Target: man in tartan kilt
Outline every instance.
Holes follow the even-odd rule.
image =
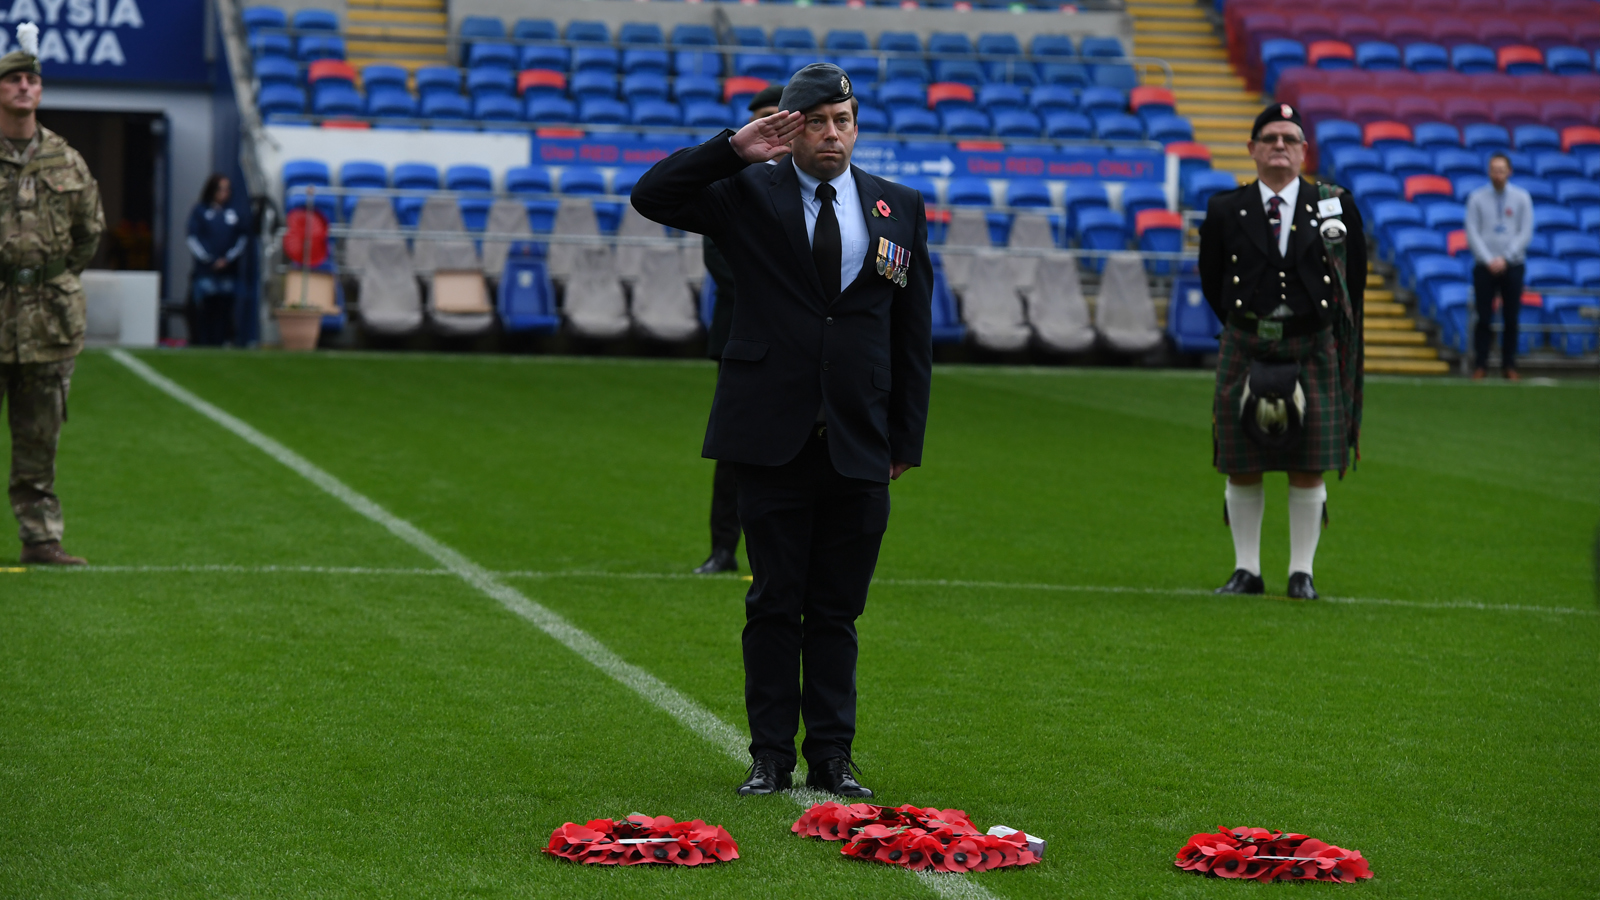
[[[1217,593],[1263,594],[1259,549],[1266,472],[1286,471],[1289,483],[1290,559],[1287,595],[1296,599],[1317,599],[1311,569],[1326,509],[1325,471],[1344,472],[1357,443],[1361,413],[1362,312],[1367,252],[1361,215],[1352,198],[1341,189],[1300,177],[1307,149],[1299,113],[1287,104],[1272,104],[1256,118],[1248,145],[1259,179],[1240,188],[1212,196],[1200,231],[1199,268],[1204,294],[1224,326],[1222,330],[1213,408],[1214,464],[1227,478],[1224,511],[1234,539],[1237,568]]]

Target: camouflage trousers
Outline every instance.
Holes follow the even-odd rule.
[[[21,541],[25,544],[62,540],[63,520],[59,501],[54,491],[56,453],[61,427],[67,416],[67,400],[75,359],[46,363],[0,364],[0,395],[5,401],[10,429],[12,456],[9,483],[9,498],[13,512],[19,523]]]

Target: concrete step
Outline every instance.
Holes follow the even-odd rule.
[[[1162,24],[1172,22],[1208,21],[1204,10],[1196,6],[1191,7],[1162,7],[1158,8],[1148,7],[1144,8],[1128,7],[1127,12],[1134,17],[1136,24],[1143,23]]]
[[[1173,91],[1179,103],[1188,103],[1201,104],[1205,103],[1226,104],[1230,107],[1251,108],[1258,112],[1261,105],[1256,99],[1249,96],[1241,90],[1228,86],[1198,86],[1180,83],[1175,75]]]
[[[1364,317],[1364,330],[1369,331],[1414,331],[1416,327],[1416,319],[1409,316]]]
[[[367,10],[371,9],[445,12],[445,0],[347,0],[346,6],[348,10]]]
[[[367,65],[378,64],[397,66],[413,74],[422,67],[445,65],[449,64],[447,56],[443,52],[437,57],[411,56],[406,57],[385,55],[379,56],[352,56],[348,58],[348,62],[359,71]]]
[[[1125,6],[1129,12],[1146,8],[1155,9],[1200,8],[1191,0],[1133,0]]]
[[[1379,288],[1383,288],[1386,283],[1383,277],[1369,269],[1366,281],[1366,286],[1368,289]]]
[[[1169,65],[1175,75],[1197,75],[1226,76],[1232,78],[1239,78],[1226,62],[1201,60],[1193,61],[1178,59],[1167,59]]]
[[[1225,67],[1227,58],[1224,51],[1207,46],[1198,46],[1178,41],[1140,41],[1135,43],[1134,56],[1156,57],[1166,60],[1175,72],[1182,70],[1178,64],[1206,63]]]
[[[1367,303],[1369,309],[1373,302],[1388,302],[1393,301],[1395,296],[1393,290],[1388,288],[1373,288],[1369,278],[1368,288],[1365,292],[1364,297]]]
[[[347,23],[359,23],[397,24],[404,23],[444,27],[448,26],[448,16],[443,12],[416,10],[390,9],[370,9],[355,8],[347,10]]]
[[[1364,373],[1369,374],[1414,375],[1448,375],[1450,370],[1448,364],[1440,360],[1392,360],[1367,358],[1364,364]]]
[[[1194,20],[1147,20],[1135,16],[1134,27],[1136,36],[1158,34],[1203,34],[1215,40],[1216,31],[1214,26],[1202,16]]]
[[[389,58],[404,59],[428,60],[424,65],[435,65],[448,64],[448,54],[444,44],[430,44],[377,40],[348,40],[346,44],[348,54],[352,57],[382,57],[381,62],[390,62]]]
[[[1395,346],[1379,345],[1365,348],[1365,357],[1371,359],[1398,360],[1402,359],[1415,360],[1419,359],[1432,360],[1438,360],[1438,353],[1435,348],[1424,346]]]
[[[444,27],[434,26],[390,25],[364,24],[347,26],[343,32],[346,38],[394,38],[435,41],[442,43],[448,39],[448,32]]]
[[[1225,117],[1231,122],[1247,116],[1252,124],[1260,110],[1258,104],[1248,100],[1229,99],[1225,100],[1191,100],[1188,92],[1175,92],[1180,112],[1192,120],[1195,116],[1216,117]]]
[[[1192,90],[1211,90],[1244,91],[1244,80],[1234,75],[1202,75],[1174,73],[1172,80],[1174,89],[1181,88]],[[1165,84],[1165,73],[1149,73],[1144,79],[1145,83],[1161,85]]]
[[[1417,331],[1378,329],[1365,328],[1364,333],[1364,341],[1370,345],[1408,345],[1421,346],[1426,345],[1426,336]]]
[[[1375,302],[1370,299],[1372,292],[1368,292],[1368,298],[1364,304],[1364,314],[1368,318],[1387,316],[1398,316],[1406,314],[1406,307],[1401,303],[1383,301]]]

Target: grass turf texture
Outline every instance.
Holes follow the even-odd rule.
[[[1366,853],[1378,877],[1350,890],[1385,896],[1593,897],[1600,886],[1589,848],[1600,842],[1600,634],[1590,557],[1600,498],[1600,394],[1592,384],[1547,387],[1371,382],[1362,469],[1330,490],[1331,524],[1318,555],[1318,588],[1339,597],[1517,606],[1514,610],[1222,599],[1176,592],[1212,588],[1232,566],[1218,477],[1209,471],[1209,381],[1179,374],[950,368],[938,371],[925,466],[894,486],[894,513],[862,629],[859,759],[882,802],[964,807],[979,825],[1012,824],[1052,840],[1046,863],[974,878],[998,897],[1225,896],[1261,890],[1177,873],[1169,861],[1190,833],[1226,824],[1292,828]],[[838,845],[803,841],[786,830],[800,809],[786,798],[735,799],[739,767],[671,719],[466,584],[446,575],[388,573],[32,571],[0,574],[0,896],[806,896],[933,896],[902,872],[838,859]],[[710,463],[696,458],[714,371],[703,365],[462,357],[148,354],[157,369],[288,446],[489,569],[556,574],[510,576],[517,587],[742,729],[741,580],[606,577],[571,573],[680,573],[704,557]],[[82,357],[60,461],[70,549],[98,564],[434,568],[433,563],[253,448],[146,385],[104,354]],[[577,868],[535,852],[560,822],[635,812],[706,818],[733,831],[744,859],[699,870]],[[1263,547],[1268,589],[1282,590],[1288,545],[1281,477],[1271,481]]]

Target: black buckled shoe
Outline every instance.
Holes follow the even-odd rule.
[[[869,798],[874,796],[873,792],[859,783],[852,774],[852,768],[859,772],[849,757],[839,756],[822,761],[819,765],[810,766],[807,777],[807,786],[825,792],[846,797],[859,798]]]
[[[1264,583],[1261,576],[1251,573],[1247,570],[1241,568],[1235,570],[1230,578],[1225,584],[1214,591],[1215,594],[1251,594],[1258,595],[1264,593]]]
[[[695,574],[706,575],[740,571],[735,551],[728,549],[714,549],[706,561],[691,571]]]
[[[1288,578],[1287,596],[1293,599],[1308,600],[1321,599],[1314,587],[1312,576],[1308,573],[1302,572],[1292,572]]]
[[[765,795],[789,789],[792,785],[792,767],[785,767],[783,763],[775,757],[763,755],[754,759],[748,771],[746,780],[737,789],[737,793],[742,796]]]

